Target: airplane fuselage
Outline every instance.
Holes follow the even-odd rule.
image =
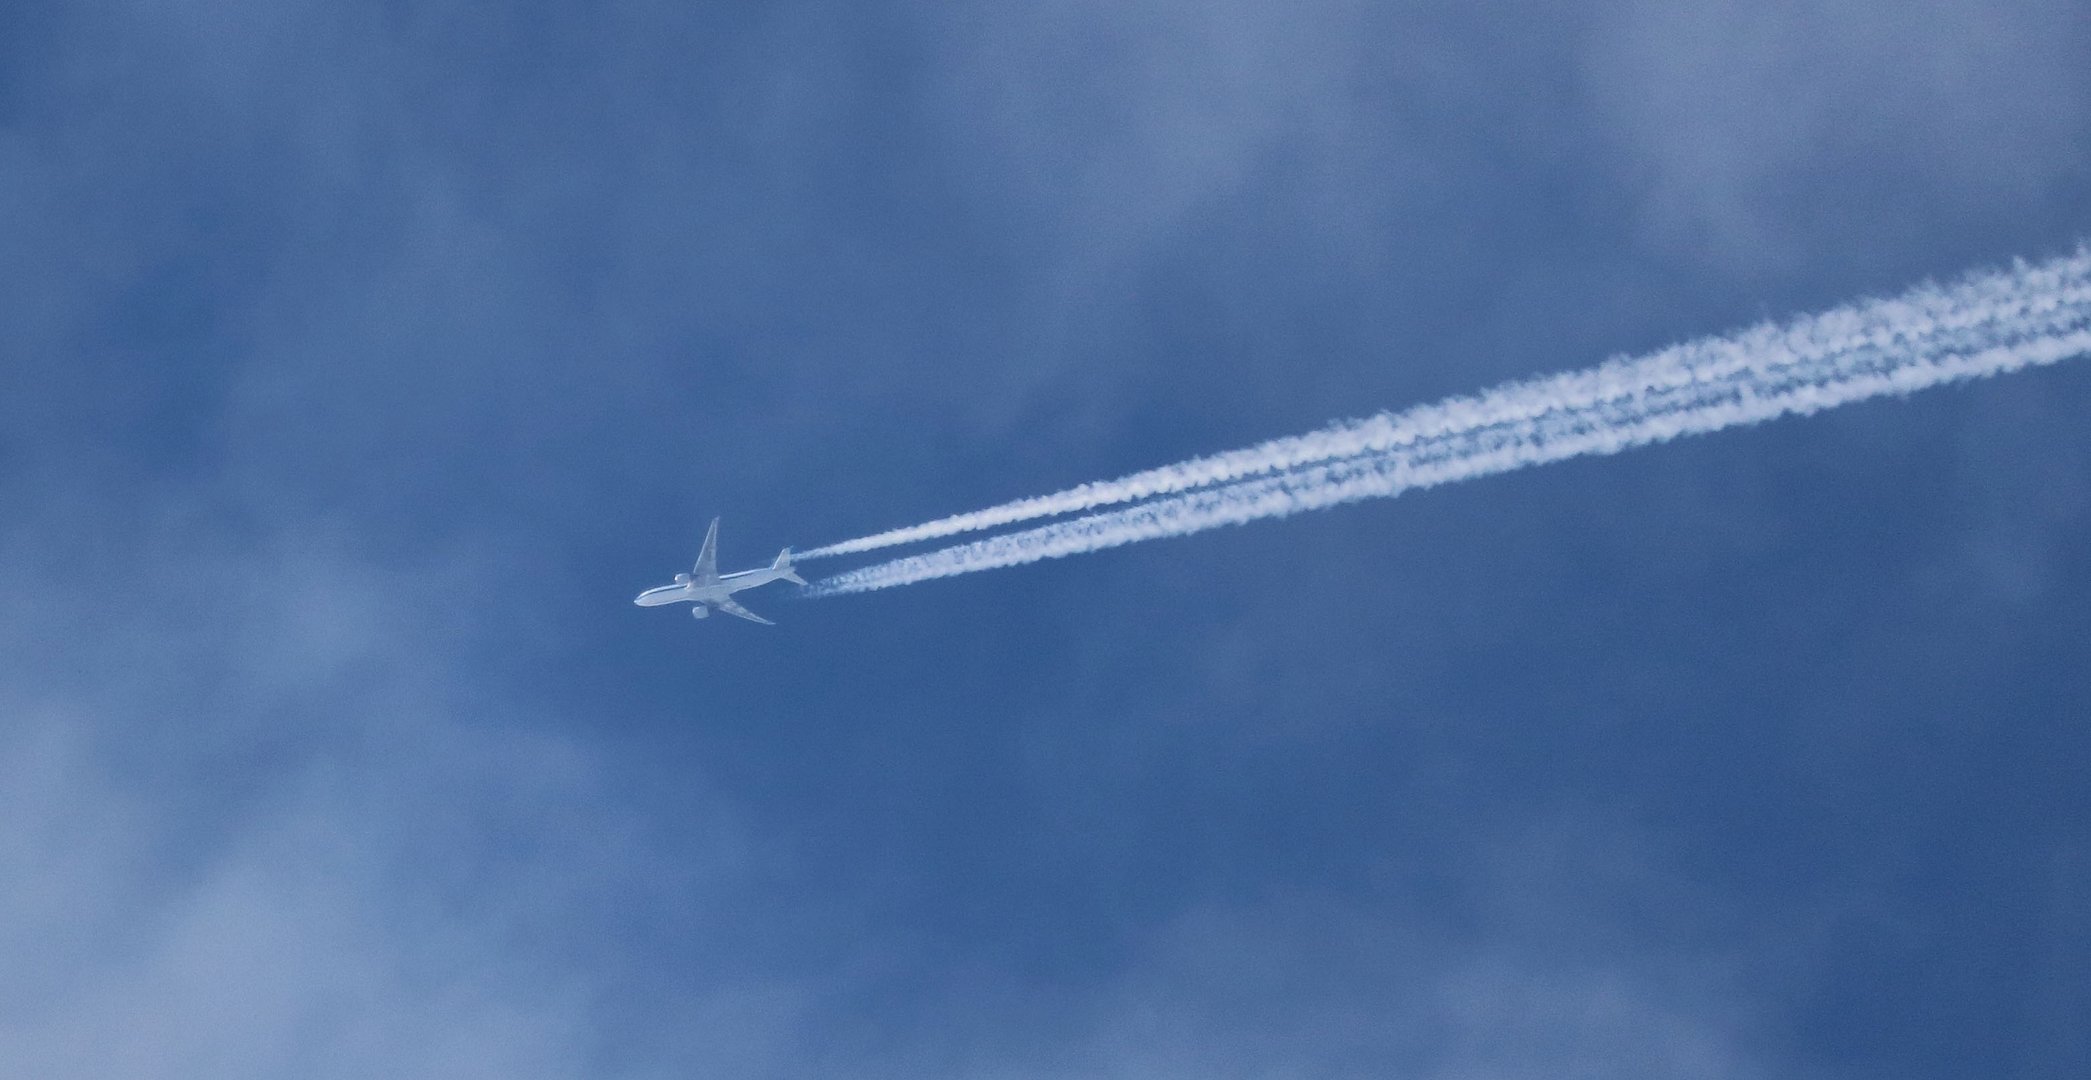
[[[707,585],[691,580],[648,589],[635,597],[634,604],[647,607],[686,602],[711,605],[737,592],[758,587],[785,578],[788,572],[769,567],[721,575],[714,583]]]

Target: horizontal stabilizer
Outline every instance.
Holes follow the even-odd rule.
[[[787,546],[779,554],[774,561],[771,569],[779,574],[780,578],[803,586],[808,583],[796,573],[792,566],[791,557],[791,549]]]

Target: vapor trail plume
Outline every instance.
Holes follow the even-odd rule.
[[[1591,369],[1503,387],[1477,398],[1458,397],[1408,410],[1339,423],[1318,431],[1187,461],[801,552],[801,560],[859,553],[1224,484],[1337,459],[1385,451],[1448,434],[1724,377],[1736,371],[1814,362],[1871,348],[1886,348],[1960,331],[2041,318],[2091,301],[2091,254],[2081,251],[2073,256],[1966,279],[1949,287],[1924,286],[1892,299],[1861,302],[1779,324],[1765,323],[1731,335],[1695,340],[1634,359],[1616,359]]]
[[[2091,351],[2090,258],[2082,251],[2072,257],[1878,301],[1668,349],[1644,357],[1523,383],[1389,417],[1386,430],[1359,436],[1372,420],[1198,462],[1240,461],[1269,447],[1318,441],[1324,456],[1288,467],[1263,468],[1232,482],[1188,487],[1135,505],[993,537],[843,573],[813,583],[815,597],[865,591],[1190,533],[1488,475],[1578,456],[1613,453],[1636,446],[2034,366],[2056,363]],[[1365,449],[1339,456],[1345,438]]]

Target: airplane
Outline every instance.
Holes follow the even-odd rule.
[[[703,619],[714,609],[765,625],[775,625],[772,621],[757,615],[732,599],[732,594],[779,580],[805,585],[805,581],[792,568],[790,547],[782,550],[770,567],[720,575],[717,571],[716,542],[719,520],[715,517],[711,522],[692,573],[677,573],[672,584],[645,590],[634,599],[636,606],[648,607],[683,602],[693,603],[692,617]]]

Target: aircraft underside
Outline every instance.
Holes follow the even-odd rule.
[[[718,520],[713,518],[693,571],[675,575],[674,584],[643,591],[633,602],[640,606],[658,606],[686,601],[692,603],[692,618],[707,619],[714,608],[736,617],[766,625],[775,624],[731,599],[733,593],[781,580],[804,586],[806,582],[792,568],[790,548],[783,549],[770,566],[726,575],[718,574],[716,552]]]

